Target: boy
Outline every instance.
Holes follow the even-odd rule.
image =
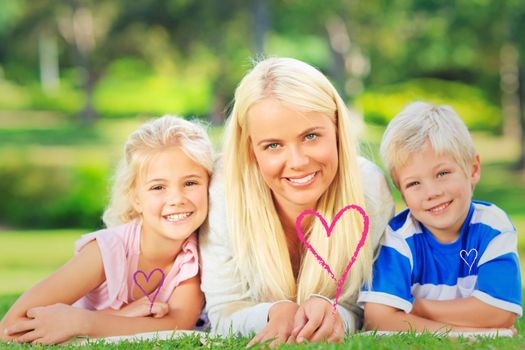
[[[374,268],[372,285],[361,292],[358,301],[365,311],[365,328],[394,331],[414,330],[419,331],[473,331],[482,328],[513,328],[514,321],[522,314],[521,297],[521,284],[516,231],[506,214],[493,204],[471,200],[473,190],[480,178],[480,160],[466,126],[450,107],[417,102],[408,106],[390,122],[381,141],[381,154],[395,185],[399,190],[408,208],[397,215],[389,222]]]

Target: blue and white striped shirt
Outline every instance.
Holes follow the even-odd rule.
[[[358,298],[358,305],[368,302],[379,303],[410,312],[414,298],[445,300],[464,298],[472,296],[492,306],[522,315],[521,277],[517,249],[517,236],[515,228],[504,211],[492,204],[479,201],[472,201],[469,212],[456,241],[452,243],[441,243],[419,222],[413,217],[408,209],[401,212],[390,221],[375,264],[371,289],[364,287]]]

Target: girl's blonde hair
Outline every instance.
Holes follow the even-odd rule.
[[[260,62],[243,78],[235,92],[235,102],[225,130],[224,166],[226,183],[227,221],[239,274],[254,302],[288,299],[302,302],[312,294],[321,294],[331,298],[335,297],[336,285],[312,254],[305,250],[297,282],[294,277],[284,232],[273,202],[271,191],[264,181],[254,157],[251,153],[251,143],[247,128],[247,121],[250,107],[266,98],[274,98],[291,107],[299,110],[320,112],[330,117],[337,129],[338,169],[335,178],[318,202],[316,210],[329,222],[334,218],[337,212],[347,205],[356,204],[365,208],[360,169],[358,165],[358,148],[356,136],[352,132],[349,111],[333,86],[323,74],[308,64],[289,58],[271,58]],[[346,214],[341,217],[328,240],[326,231],[317,218],[305,234],[306,238],[330,266],[335,276],[340,277],[359,241],[363,227],[362,216]],[[367,240],[349,274],[340,297],[341,302],[355,296],[364,280],[370,280],[373,255],[371,244]]]
[[[117,168],[112,189],[110,202],[103,215],[103,220],[106,226],[110,227],[128,222],[140,216],[133,207],[131,199],[138,177],[154,154],[170,147],[180,147],[185,154],[208,171],[209,176],[211,174],[213,165],[213,146],[204,128],[194,122],[187,121],[179,117],[167,115],[143,124],[128,137],[124,150],[124,155]]]
[[[437,155],[447,154],[453,157],[457,164],[461,167],[465,174],[469,174],[469,169],[476,156],[476,151],[468,129],[461,119],[450,106],[437,106],[423,102],[415,102],[410,104],[391,120],[385,131],[381,142],[380,151],[383,161],[389,172],[395,185],[399,187],[396,169],[405,165],[411,154],[424,150],[428,142],[430,146]]]

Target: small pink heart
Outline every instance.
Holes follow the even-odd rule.
[[[165,275],[162,269],[160,268],[155,268],[146,276],[145,272],[141,270],[137,270],[133,275],[133,278],[135,283],[142,292],[150,301],[150,308],[149,312],[151,313],[152,307],[155,300],[160,291],[165,279]],[[150,294],[154,292],[148,294],[148,292],[141,285],[137,280],[137,276],[138,274],[142,274],[143,275],[146,282],[147,283],[153,274],[157,271],[161,273],[161,279],[155,291],[152,298],[150,298]]]
[[[326,270],[329,275],[337,284],[336,297],[333,306],[335,312],[339,297],[342,291],[343,286],[350,269],[355,262],[358,254],[366,239],[369,227],[369,218],[364,209],[358,205],[354,205],[352,204],[345,207],[338,212],[328,228],[326,221],[322,215],[313,210],[305,210],[296,218],[296,231],[299,239],[316,258],[322,267]],[[363,218],[363,223],[364,225],[361,237],[355,249],[351,258],[341,276],[338,280],[330,268],[330,267],[305,238],[301,226],[303,218],[307,215],[314,215],[319,218],[327,233],[327,237],[329,238],[335,225],[345,211],[355,209]]]

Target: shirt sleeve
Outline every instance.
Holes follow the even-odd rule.
[[[75,256],[91,241],[96,240],[102,259],[106,281],[78,301],[79,305],[86,308],[100,310],[110,307],[114,309],[120,309],[127,300],[128,287],[126,282],[126,278],[129,268],[126,257],[126,251],[125,244],[116,233],[117,230],[132,229],[130,224],[116,228],[97,231],[83,236],[75,242]]]
[[[411,311],[414,297],[411,292],[412,270],[412,255],[409,246],[403,238],[388,228],[384,241],[380,248],[378,257],[374,264],[373,271],[373,277],[371,286],[365,285],[358,297],[358,305],[364,308],[364,303],[370,302],[382,304],[402,310],[407,313]]]
[[[216,168],[210,185],[209,195],[211,200],[207,222],[201,226],[199,240],[201,259],[201,286],[206,298],[206,308],[213,332],[223,335],[233,334],[248,335],[252,332],[258,332],[264,328],[267,323],[268,313],[273,303],[254,303],[245,285],[244,287],[237,271],[237,265],[233,257],[232,247],[229,242],[226,219],[224,188],[224,180],[220,169]]]
[[[477,287],[471,296],[475,297],[488,304],[517,314],[518,316],[522,316],[521,277],[517,247],[517,235],[515,231],[511,231],[502,233],[492,239],[485,250],[478,263],[478,270]]]

